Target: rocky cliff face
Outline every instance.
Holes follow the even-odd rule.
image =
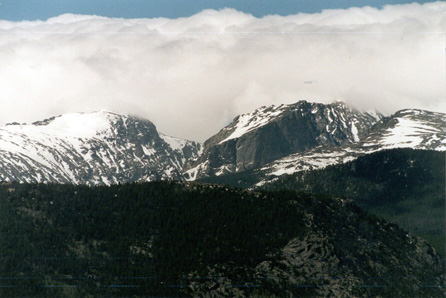
[[[329,105],[301,101],[296,104],[266,107],[262,107],[251,113],[238,116],[232,123],[204,143],[204,152],[198,160],[187,165],[185,175],[187,179],[194,179],[216,175],[220,175],[252,169],[294,153],[301,152],[320,146],[336,146],[358,142],[383,115],[373,113],[362,113],[350,108],[340,101]]]
[[[163,179],[181,179],[181,168],[186,160],[198,156],[201,145],[195,142],[178,139],[159,134],[154,124],[149,121],[105,111],[87,114],[66,114],[30,124],[21,124],[13,123],[0,128],[0,180],[5,181],[40,182],[48,182],[86,184],[94,185],[99,184],[121,183],[133,181],[147,181]]]

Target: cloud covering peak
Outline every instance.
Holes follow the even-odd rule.
[[[339,10],[326,10],[316,14],[301,14],[286,16],[271,15],[260,18],[231,9],[205,10],[191,17],[174,19],[116,19],[103,17],[66,14],[43,21],[9,22],[0,20],[0,102],[2,109],[0,124],[13,121],[28,122],[68,112],[86,112],[105,109],[146,117],[155,123],[160,131],[172,135],[202,141],[216,132],[238,114],[248,112],[262,105],[290,103],[302,100],[328,103],[338,99],[361,109],[375,108],[388,114],[403,108],[419,108],[446,112],[445,93],[445,51],[446,5],[443,1],[424,4],[387,5],[381,9],[368,7]]]

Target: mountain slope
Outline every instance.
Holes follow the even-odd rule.
[[[362,113],[348,107],[342,101],[327,105],[301,101],[295,104],[278,106],[262,107],[251,113],[242,115],[234,119],[232,123],[204,143],[204,151],[198,160],[190,163],[186,166],[185,177],[191,180],[210,176],[227,174],[255,168],[283,157],[298,152],[303,152],[319,146],[336,146],[358,142],[382,116],[375,113]]]
[[[0,290],[1,297],[180,297],[187,296],[236,297],[444,297],[445,276],[443,263],[433,249],[421,239],[360,209],[352,201],[312,195],[297,195],[292,192],[253,192],[221,186],[174,182],[153,182],[147,183],[92,187],[68,185],[23,184],[15,183],[0,186],[0,231],[4,231],[0,240],[0,274],[3,278]]]
[[[67,114],[30,124],[23,124],[13,123],[0,128],[0,179],[4,181],[41,182],[100,184],[121,183],[131,181],[149,181],[157,179],[181,178],[181,169],[186,159],[197,158],[201,144],[177,139],[158,134],[156,127],[149,121],[105,111],[86,114],[79,113]]]
[[[317,194],[327,194],[344,197],[352,200],[365,210],[383,217],[398,224],[404,228],[431,241],[440,253],[445,256],[445,186],[445,152],[405,149],[386,150],[366,155],[345,164],[331,166],[320,170],[300,172],[292,175],[285,175],[273,183],[265,184],[263,188],[274,190],[284,189]]]

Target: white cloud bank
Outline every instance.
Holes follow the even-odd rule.
[[[268,16],[259,18],[231,9],[218,11],[207,10],[188,18],[170,19],[114,19],[95,16],[64,15],[44,21],[18,22],[0,21],[0,124],[13,121],[28,122],[63,113],[105,109],[142,116],[154,122],[160,131],[172,135],[201,141],[215,133],[239,113],[248,112],[262,105],[290,103],[305,99],[325,103],[342,100],[361,109],[375,108],[386,113],[409,107],[446,112],[445,51],[446,6],[444,2],[387,6],[380,10],[369,7],[340,10],[327,10],[317,14],[301,14],[289,16]]]

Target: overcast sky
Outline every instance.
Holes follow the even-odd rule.
[[[445,54],[446,32],[446,6],[444,2],[418,3],[372,7],[324,10],[318,13],[256,16],[235,9],[205,10],[186,17],[158,18],[117,18],[72,14],[65,14],[42,21],[20,21],[10,13],[0,21],[0,124],[11,122],[29,122],[68,112],[86,112],[104,109],[141,116],[153,121],[160,132],[203,142],[239,114],[248,112],[262,105],[289,103],[304,100],[328,103],[339,99],[360,109],[375,108],[388,114],[403,108],[418,108],[446,112]]]

